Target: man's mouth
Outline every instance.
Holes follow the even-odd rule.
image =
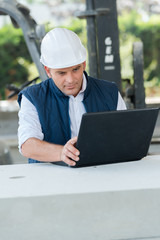
[[[65,87],[68,89],[74,89],[75,87],[75,85],[70,85]]]

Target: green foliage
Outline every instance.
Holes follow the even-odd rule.
[[[1,58],[0,70],[1,74],[0,75],[0,92],[3,97],[4,95],[5,88],[7,84],[14,84],[18,85],[22,83],[27,80],[29,75],[28,71],[26,67],[26,61],[31,63],[31,59],[27,48],[23,37],[22,31],[19,29],[14,29],[12,25],[7,25],[0,29],[0,60]]]
[[[146,23],[138,13],[134,11],[129,13],[125,12],[118,17],[119,28],[120,38],[120,48],[121,64],[122,78],[133,78],[133,63],[132,48],[133,42],[138,41],[142,41],[144,45],[144,79],[147,81],[154,82],[154,84],[160,84],[160,33],[160,16],[151,16]],[[0,94],[3,95],[6,84],[14,84],[19,85],[25,82],[30,77],[28,67],[33,65],[31,65],[32,61],[25,42],[24,40],[22,31],[19,29],[14,29],[12,25],[8,25],[0,29],[0,69],[1,73],[0,78]],[[85,47],[87,48],[87,40],[86,25],[86,21],[75,18],[71,18],[63,27],[66,27],[71,30],[77,33]],[[45,30],[48,31],[55,26],[48,25]]]
[[[149,18],[148,17],[148,21],[143,21],[142,17],[136,12],[132,11],[134,12],[128,13],[123,13],[123,15],[119,16],[119,27],[120,35],[121,57],[121,63],[123,71],[126,74],[124,70],[126,64],[124,64],[127,57],[129,60],[128,66],[129,64],[131,68],[132,63],[132,59],[131,58],[129,59],[129,55],[132,55],[132,46],[133,42],[138,41],[142,41],[144,46],[144,77],[146,81],[155,80],[156,78],[157,83],[160,83],[160,67],[159,69],[160,61],[160,33],[159,35],[160,29],[160,19],[158,15],[154,16],[154,15]],[[121,50],[124,48],[125,53]],[[125,75],[124,77],[131,77],[129,76]],[[129,46],[127,47],[125,49],[125,46]],[[132,72],[130,71],[129,75]]]

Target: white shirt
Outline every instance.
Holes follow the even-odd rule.
[[[39,139],[39,140],[43,140],[44,136],[39,119],[38,113],[34,105],[23,95],[22,96],[21,104],[21,108],[19,111],[19,126],[18,131],[19,149],[21,153],[21,147],[24,142],[28,139],[33,137]],[[71,133],[71,137],[79,136],[78,135],[79,129],[82,116],[86,111],[83,103],[82,103],[84,95],[84,92],[86,88],[87,83],[85,75],[83,73],[83,82],[81,91],[80,91],[76,97],[70,95],[69,98],[69,113],[70,121]],[[118,99],[117,110],[126,110],[126,106],[119,92],[118,95]]]

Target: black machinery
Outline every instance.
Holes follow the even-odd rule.
[[[121,92],[121,67],[119,52],[119,33],[117,19],[117,7],[116,0],[86,0],[86,11],[76,13],[76,16],[80,18],[87,18],[87,32],[88,42],[89,62],[90,74],[96,77],[116,82]],[[134,86],[133,84],[134,92],[134,108],[145,108],[145,95],[143,73],[143,45],[140,41],[133,44],[133,57],[134,79]]]

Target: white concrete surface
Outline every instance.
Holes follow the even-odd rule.
[[[36,164],[12,165],[0,166],[0,182],[5,184],[0,184],[0,198],[9,198],[26,197],[43,196],[65,194],[76,194],[112,191],[122,191],[148,189],[160,189],[160,155],[156,155],[147,157],[140,161],[125,163],[79,168],[75,169],[70,167],[64,167],[48,163],[44,164]],[[52,183],[54,184],[47,184]]]
[[[107,165],[75,169],[69,167],[65,167],[49,164],[29,164],[0,166],[0,240],[19,239],[27,240],[30,239],[43,239],[48,240],[52,239],[81,240],[90,240],[105,239],[109,240],[146,239],[160,239],[160,155],[148,156],[142,160],[133,162]]]

